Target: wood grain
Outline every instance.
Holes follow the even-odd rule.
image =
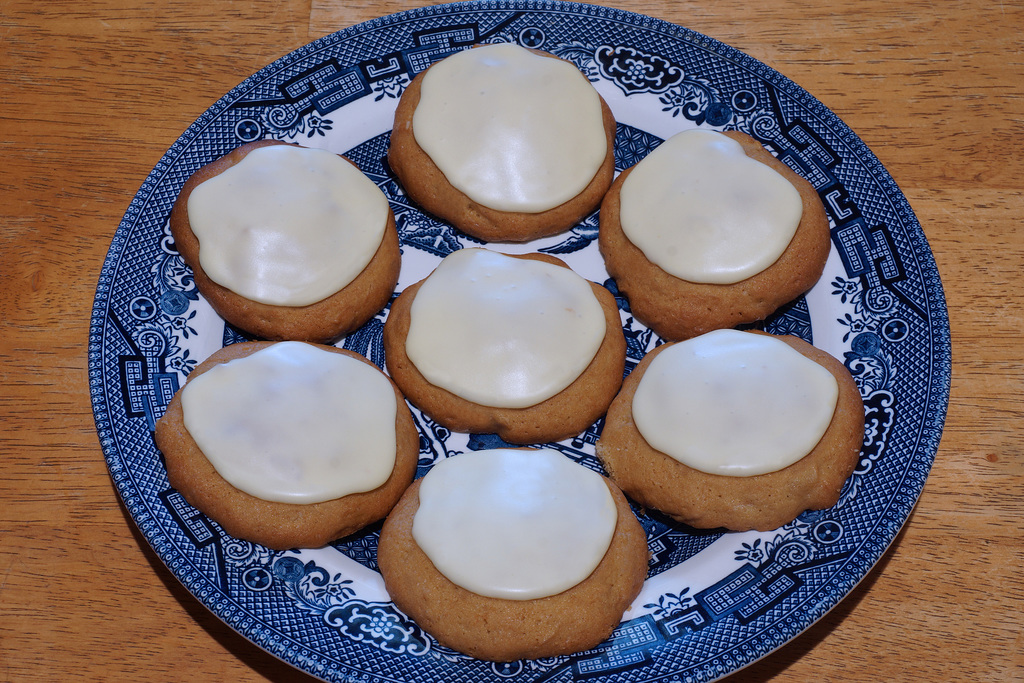
[[[309,680],[231,631],[186,592],[149,549],[119,504],[100,452],[90,409],[86,357],[89,317],[99,271],[118,222],[147,173],[182,131],[218,98],[254,71],[317,37],[376,16],[424,4],[399,0],[228,2],[120,0],[3,1],[0,20],[0,680],[273,681]],[[1021,356],[1024,187],[1024,4],[1014,3],[867,0],[837,4],[795,0],[725,3],[622,0],[613,4],[686,26],[746,52],[793,79],[839,115],[873,149],[908,197],[934,250],[948,302],[955,349],[952,397],[940,452],[916,510],[886,556],[844,602],[789,645],[731,678],[736,681],[1024,681],[1024,577],[1024,453],[1024,375]]]

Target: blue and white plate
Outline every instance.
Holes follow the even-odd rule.
[[[99,280],[90,330],[89,365],[95,421],[112,478],[129,513],[159,556],[195,597],[239,633],[297,668],[328,681],[710,681],[731,673],[781,647],[836,605],[864,577],[894,539],[919,496],[936,452],[947,406],[951,366],[948,321],[938,273],[921,228],[892,178],[853,132],[813,97],[767,66],[717,41],[660,20],[607,8],[542,0],[470,2],[413,10],[364,23],[313,42],[252,75],[212,106],[171,147],[142,185],[117,229]],[[810,513],[771,533],[696,533],[657,516],[643,516],[653,560],[643,592],[612,637],[595,650],[569,656],[499,665],[478,661],[440,646],[391,604],[376,567],[377,527],[323,549],[277,552],[230,537],[171,488],[152,436],[155,422],[188,373],[215,349],[244,338],[216,315],[198,292],[168,233],[168,216],[174,199],[192,171],[245,142],[267,137],[348,154],[390,198],[404,247],[399,290],[427,275],[446,253],[478,243],[421,212],[406,199],[384,162],[396,102],[414,75],[445,55],[479,42],[514,42],[548,51],[574,62],[607,100],[619,124],[616,142],[617,168],[631,166],[672,133],[691,127],[742,130],[754,136],[816,186],[832,222],[833,249],[823,277],[812,291],[765,322],[768,331],[797,334],[843,360],[860,386],[868,415],[861,461],[834,509]],[[515,248],[557,254],[583,276],[614,289],[597,250],[597,214],[562,235]],[[414,411],[421,433],[420,474],[440,457],[498,444],[494,436],[453,434]],[[342,343],[383,366],[381,335],[386,310]],[[620,302],[631,367],[658,342]],[[592,450],[601,424],[555,446],[569,457],[598,469]]]

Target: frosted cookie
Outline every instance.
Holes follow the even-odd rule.
[[[492,44],[461,51],[437,63],[415,77],[399,101],[387,160],[407,194],[426,210],[476,238],[487,241],[520,242],[564,232],[597,208],[614,175],[614,140],[616,124],[609,107],[575,65],[546,53],[529,50],[513,44]]]
[[[386,305],[397,283],[400,266],[399,241],[393,215],[383,192],[350,161],[333,153],[271,140],[246,144],[198,170],[186,182],[171,212],[170,227],[177,249],[193,271],[197,288],[218,314],[241,329],[264,339],[309,341],[330,343],[364,324]]]
[[[805,510],[826,508],[836,504],[842,487],[857,463],[864,432],[864,409],[857,386],[845,367],[837,359],[796,337],[720,329],[686,341],[666,344],[652,350],[631,373],[611,406],[596,451],[612,479],[635,501],[694,527],[772,530],[794,519]]]
[[[359,355],[346,350],[298,342],[247,342],[222,348],[198,366],[172,400],[156,427],[155,440],[165,459],[170,483],[194,506],[221,525],[230,535],[280,550],[296,547],[319,547],[383,518],[413,480],[418,459],[419,435],[403,397],[383,372]]]
[[[815,188],[749,136],[736,132],[719,133],[700,129],[681,132],[663,143],[638,164],[620,174],[603,201],[600,214],[599,246],[608,270],[629,302],[633,315],[666,340],[682,340],[716,329],[759,321],[810,289],[821,276],[830,248],[829,223]]]
[[[611,481],[552,450],[502,449],[461,454],[442,460],[411,486],[384,523],[378,549],[378,563],[392,601],[443,645],[483,660],[502,661],[563,655],[593,648],[610,635],[640,590],[646,576],[649,556],[645,534],[621,492]]]
[[[383,333],[387,370],[409,400],[437,422],[457,432],[496,433],[507,442],[519,444],[542,443],[578,435],[602,415],[621,385],[625,360],[625,341],[614,297],[605,288],[581,278],[557,258],[541,254],[511,256],[478,248],[458,250],[445,258],[430,276],[404,290],[392,305]]]

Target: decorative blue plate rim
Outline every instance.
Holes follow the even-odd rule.
[[[551,1],[485,1],[423,7],[365,22],[312,42],[251,75],[202,114],[168,150],[142,184],[113,237],[97,286],[89,338],[90,389],[99,439],[118,495],[150,546],[196,598],[238,633],[301,670],[328,681],[512,680],[711,681],[741,669],[791,640],[831,609],[863,579],[892,543],[918,499],[938,448],[949,396],[951,365],[949,326],[939,275],[921,227],[892,178],[863,142],[824,105],[773,69],[718,41],[660,20],[616,9]],[[573,60],[606,98],[618,118],[617,168],[630,166],[670,133],[686,127],[737,128],[752,134],[816,184],[833,223],[833,255],[817,288],[764,323],[771,332],[800,334],[844,361],[859,384],[867,406],[868,428],[861,462],[834,509],[807,513],[776,532],[737,534],[696,533],[655,516],[642,516],[654,557],[645,590],[611,639],[597,649],[574,656],[496,665],[473,660],[441,647],[391,605],[375,570],[375,529],[323,549],[276,553],[229,537],[170,490],[150,433],[167,399],[195,364],[220,345],[243,339],[205,306],[166,231],[166,216],[182,182],[195,168],[249,139],[268,136],[348,153],[388,194],[403,238],[403,287],[425,275],[444,254],[475,242],[420,213],[405,198],[382,162],[393,105],[413,74],[449,52],[477,42],[514,41]],[[596,220],[593,215],[566,235],[525,246],[559,255],[580,273],[613,289],[595,249]],[[496,444],[488,435],[452,435],[415,412],[425,443],[421,473],[437,458]],[[343,343],[382,365],[379,333],[386,311]],[[630,316],[627,302],[620,302],[632,363],[659,342]],[[555,447],[584,465],[599,468],[591,452],[601,424]]]

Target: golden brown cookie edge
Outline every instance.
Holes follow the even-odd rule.
[[[649,555],[645,533],[619,489],[605,477],[616,504],[618,520],[612,543],[603,560],[586,580],[559,594],[534,600],[516,601],[481,596],[452,583],[436,569],[411,536],[412,519],[418,506],[419,479],[410,487],[385,521],[378,548],[378,562],[388,591],[396,606],[445,646],[486,661],[508,661],[565,655],[593,648],[609,636],[639,593],[647,574]]]
[[[414,478],[419,455],[419,433],[400,390],[391,382],[397,401],[396,430],[397,441],[396,464],[389,479],[377,489],[319,503],[304,505],[266,501],[235,488],[220,475],[199,448],[185,427],[181,403],[181,388],[175,394],[156,426],[155,441],[164,458],[170,483],[192,505],[219,524],[229,535],[279,550],[301,547],[318,548],[384,518]],[[250,355],[277,342],[243,342],[220,349],[193,370],[190,380],[217,365]],[[321,345],[326,350],[352,357],[376,368],[370,361],[351,351]]]
[[[622,389],[609,409],[601,437],[596,445],[596,453],[609,475],[629,497],[642,506],[660,511],[678,521],[697,528],[725,528],[737,531],[775,529],[793,520],[806,510],[828,508],[837,502],[843,485],[857,465],[864,434],[864,408],[858,387],[845,367],[829,354],[794,336],[768,335],[780,339],[805,356],[826,368],[839,382],[839,398],[833,419],[819,443],[804,458],[781,470],[750,477],[732,477],[707,473],[691,468],[650,446],[637,429],[631,414],[631,404],[637,387],[651,361],[672,343],[660,346],[648,353],[623,384]],[[767,334],[752,330],[750,334]]]
[[[388,154],[388,163],[407,195],[427,212],[449,223],[468,235],[487,242],[505,242],[520,243],[565,232],[598,208],[614,177],[614,146],[616,122],[610,108],[599,93],[608,148],[604,161],[588,186],[574,198],[554,208],[537,213],[506,212],[489,208],[474,201],[451,185],[442,172],[415,140],[411,118],[419,101],[421,83],[429,68],[416,76],[403,93],[397,106]],[[539,50],[531,51],[553,59],[562,58]]]
[[[187,209],[188,198],[195,187],[237,163],[250,152],[261,147],[289,144],[278,140],[262,140],[243,145],[197,170],[185,183],[172,208],[169,225],[176,247],[187,265],[191,268],[197,289],[214,310],[226,321],[246,332],[266,340],[291,340],[330,344],[365,324],[387,304],[398,282],[401,260],[399,241],[394,215],[389,206],[387,220],[381,243],[371,260],[359,275],[342,289],[318,302],[298,307],[272,305],[250,300],[215,282],[206,274],[201,265],[199,240],[192,231]]]
[[[554,396],[536,405],[520,409],[491,407],[472,402],[429,382],[418,370],[405,352],[405,341],[408,335],[412,302],[423,280],[405,289],[392,304],[384,330],[384,343],[386,363],[390,375],[410,402],[441,425],[460,433],[494,433],[508,443],[524,445],[558,441],[581,433],[602,416],[621,386],[625,365],[626,345],[618,309],[613,295],[597,283],[589,283],[604,311],[606,323],[605,338],[590,364],[574,382]],[[563,261],[547,254],[531,253],[511,257],[540,261],[567,268]]]
[[[689,282],[671,275],[647,259],[641,250],[629,241],[622,229],[619,217],[621,187],[633,167],[620,172],[601,205],[598,243],[608,271],[622,294],[628,299],[634,317],[667,341],[683,340],[714,330],[762,320],[780,307],[808,291],[821,277],[831,246],[828,218],[815,188],[748,135],[728,130],[726,135],[740,142],[748,156],[769,166],[787,178],[799,192],[803,203],[803,214],[794,237],[780,258],[765,270],[740,282],[726,285]]]

